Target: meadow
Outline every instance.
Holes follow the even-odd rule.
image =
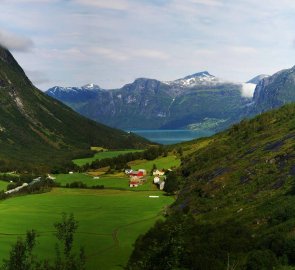
[[[0,202],[0,213],[1,217],[0,230],[0,261],[8,255],[10,247],[18,237],[23,236],[27,230],[36,229],[39,236],[36,250],[39,257],[48,257],[53,258],[56,240],[54,236],[54,223],[60,220],[61,212],[72,213],[80,224],[76,235],[76,247],[84,246],[87,258],[87,270],[100,269],[122,269],[126,264],[133,249],[133,245],[138,236],[148,231],[158,219],[163,219],[163,212],[174,200],[172,196],[167,196],[153,184],[153,177],[148,174],[145,183],[137,188],[129,188],[129,177],[122,172],[117,172],[113,174],[103,174],[97,179],[86,173],[76,173],[70,174],[55,174],[55,180],[62,187],[53,188],[51,192],[39,194],[14,197]],[[169,155],[165,157],[161,157],[152,161],[140,160],[135,161],[131,164],[133,169],[141,168],[150,171],[154,163],[159,168],[170,168],[179,165],[180,161],[176,156]],[[81,181],[89,187],[103,184],[104,189],[78,189],[64,188],[66,184]],[[104,153],[109,157],[118,155],[121,151],[97,153],[96,157],[105,158]],[[0,188],[6,189],[7,182],[0,181]],[[80,160],[79,164],[83,164],[88,159]],[[158,198],[149,198],[150,195],[159,196]]]
[[[128,149],[127,150],[109,151],[102,151],[95,153],[93,157],[78,159],[73,160],[74,163],[79,166],[82,166],[88,163],[90,164],[92,162],[96,160],[100,160],[101,159],[117,157],[117,156],[133,152],[141,152],[144,150]]]
[[[0,192],[2,190],[6,191],[7,187],[7,186],[9,183],[5,181],[0,180]]]
[[[120,267],[125,265],[132,250],[132,245],[135,241],[138,235],[145,233],[161,215],[163,208],[173,202],[173,197],[164,196],[162,192],[158,191],[141,191],[97,190],[86,190],[76,189],[54,188],[51,192],[42,194],[22,196],[6,200],[0,202],[0,213],[1,217],[0,230],[0,260],[4,258],[4,254],[8,255],[10,245],[16,241],[17,237],[21,236],[28,230],[34,228],[39,233],[37,252],[40,257],[48,257],[48,255],[54,254],[54,246],[56,242],[53,232],[53,223],[59,220],[62,212],[73,213],[79,222],[79,226],[76,236],[76,243],[85,247],[87,258],[87,269],[120,269]],[[149,198],[149,195],[158,195],[160,198]]]

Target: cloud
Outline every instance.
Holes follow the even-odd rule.
[[[76,3],[83,5],[90,6],[103,9],[123,10],[128,10],[130,7],[129,2],[125,0],[110,0],[106,1],[98,0],[75,0]]]
[[[234,47],[230,47],[229,49],[236,53],[250,54],[257,53],[257,49],[253,48],[254,47],[240,46],[232,46]]]
[[[45,73],[37,70],[25,70],[25,72],[29,78],[33,83],[35,85],[39,85],[47,83],[51,82],[50,81],[47,77]]]
[[[118,61],[123,61],[128,59],[129,57],[125,54],[117,50],[109,49],[111,48],[97,47],[93,47],[95,48],[90,48],[90,50],[89,51],[95,54],[98,54],[107,58]]]
[[[241,93],[243,97],[249,97],[249,98],[253,97],[254,92],[256,87],[256,84],[248,83],[243,83],[242,86]]]
[[[6,48],[13,51],[18,51],[25,52],[30,50],[33,46],[34,45],[32,40],[26,37],[21,36],[11,33],[5,32],[7,31],[0,30],[0,44]]]
[[[165,60],[170,58],[170,57],[167,53],[160,51],[156,50],[144,49],[140,49],[142,50],[134,51],[133,55],[139,57],[155,59],[161,60]]]
[[[137,50],[131,48],[127,50],[117,50],[109,48],[101,47],[94,47],[87,50],[89,52],[103,56],[106,58],[113,60],[120,61],[130,60],[136,58],[156,59],[157,60],[166,60],[170,58],[170,55],[165,52],[159,51],[160,50],[142,49]]]
[[[222,6],[222,1],[214,0],[189,0],[188,2],[195,4],[200,4],[210,6]]]

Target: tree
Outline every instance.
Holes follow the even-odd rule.
[[[78,257],[72,252],[73,247],[74,235],[78,227],[78,222],[74,218],[73,214],[67,215],[66,213],[62,213],[62,220],[54,224],[56,231],[55,235],[60,242],[63,246],[63,251],[64,261],[62,258],[60,251],[59,245],[56,245],[56,256],[55,269],[70,270],[80,270],[84,269],[85,262],[85,258],[84,249],[80,248],[80,253]]]
[[[55,262],[53,264],[48,259],[42,260],[38,260],[36,256],[33,253],[33,249],[35,248],[37,235],[34,230],[27,232],[25,240],[18,238],[16,242],[12,247],[8,259],[3,261],[3,264],[0,269],[3,270],[85,270],[85,256],[84,249],[80,247],[80,252],[78,255],[73,252],[74,235],[78,227],[78,223],[72,214],[68,215],[63,212],[61,221],[54,224],[56,230],[55,235],[59,241],[55,248],[56,254]],[[60,252],[60,244],[63,248],[63,253]]]
[[[169,194],[174,194],[174,192],[178,190],[179,186],[178,179],[178,175],[173,171],[171,172],[169,172],[166,178],[164,187],[164,191],[168,193]]]
[[[8,260],[4,260],[4,263],[1,268],[3,270],[29,270],[34,269],[35,262],[34,257],[32,253],[32,251],[36,244],[36,232],[33,230],[27,232],[25,241],[24,239],[18,238],[16,242],[12,247],[9,255],[9,259]]]
[[[151,177],[152,176],[154,171],[157,169],[156,163],[155,165],[154,163],[150,172]]]

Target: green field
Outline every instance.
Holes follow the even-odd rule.
[[[42,194],[22,196],[0,201],[0,213],[1,217],[0,230],[0,261],[8,255],[11,244],[15,242],[18,237],[23,235],[28,229],[36,229],[39,236],[36,250],[39,257],[53,257],[55,240],[53,224],[60,219],[62,212],[73,213],[79,222],[79,226],[76,236],[76,243],[85,247],[87,259],[87,270],[102,269],[121,269],[125,266],[133,248],[134,243],[138,236],[145,233],[157,220],[162,218],[162,210],[173,202],[173,197],[165,196],[163,192],[159,191],[152,181],[153,177],[148,175],[144,184],[136,188],[129,188],[129,177],[121,173],[114,174],[105,174],[96,179],[86,173],[60,174],[54,175],[57,182],[64,186],[72,182],[81,181],[89,187],[96,185],[102,185],[106,188],[101,190],[86,189],[54,188],[51,192]],[[154,163],[159,168],[169,168],[179,165],[180,161],[174,156],[167,156],[152,161],[140,160],[133,162],[132,169],[142,168],[150,171]],[[100,152],[95,157],[104,158],[119,155],[123,151]],[[6,189],[7,182],[0,181],[0,188]],[[79,164],[85,164],[90,159],[82,159]],[[160,198],[149,198],[149,195],[158,195]],[[109,155],[103,157],[103,153]]]
[[[129,149],[127,150],[109,151],[104,151],[96,153],[93,157],[88,158],[78,159],[73,160],[73,161],[76,165],[81,166],[85,165],[85,164],[93,162],[93,161],[108,158],[112,158],[120,155],[125,154],[132,152],[140,152],[144,150]]]
[[[149,161],[143,160],[133,161],[128,163],[131,167],[131,168],[135,170],[140,169],[146,169],[147,171],[151,171],[154,163],[156,165],[158,169],[167,169],[175,167],[177,167],[180,165],[180,161],[176,156],[170,155],[171,156],[163,157],[153,160]]]
[[[110,175],[106,175],[102,176],[98,179],[93,179],[93,177],[83,173],[76,173],[72,174],[63,174],[55,175],[56,179],[55,181],[59,183],[63,186],[64,186],[71,183],[76,181],[80,181],[84,183],[89,187],[98,185],[102,185],[107,189],[131,190],[151,191],[156,190],[157,190],[157,187],[153,184],[152,179],[152,177],[148,176],[146,177],[147,179],[146,183],[136,188],[130,188],[129,185],[129,178],[130,177],[121,175],[123,176]]]
[[[138,236],[148,230],[160,216],[158,216],[165,205],[172,204],[173,197],[163,196],[163,192],[155,191],[142,191],[138,192],[111,190],[87,190],[55,188],[49,193],[17,197],[0,202],[0,213],[1,217],[0,230],[0,259],[4,259],[4,253],[7,257],[10,245],[16,240],[17,236],[21,235],[27,230],[33,228],[37,230],[40,236],[38,240],[38,245],[37,249],[39,256],[43,257],[54,253],[54,249],[55,239],[53,235],[53,223],[59,220],[61,212],[74,213],[75,217],[79,222],[79,227],[76,236],[76,242],[85,247],[87,258],[87,269],[91,270],[98,269],[120,269],[120,267],[125,265],[132,250],[132,245]],[[148,198],[149,195],[158,195],[161,197],[154,199]]]
[[[2,190],[6,191],[7,187],[8,184],[10,184],[6,181],[4,181],[0,180],[0,192]]]
[[[147,176],[147,182],[143,185],[136,188],[129,188],[129,177],[123,174],[115,175],[110,174],[102,175],[99,179],[95,179],[91,176],[86,173],[74,173],[72,174],[61,174],[55,175],[56,179],[55,181],[59,183],[63,186],[78,181],[85,183],[89,187],[98,185],[102,185],[106,188],[116,189],[137,190],[154,190],[157,188],[153,185],[152,181],[152,177]],[[180,160],[175,157],[177,156],[168,156],[166,157],[162,157],[151,161],[141,160],[134,161],[129,163],[132,169],[136,170],[139,169],[146,169],[149,173],[154,163],[159,169],[166,169],[176,167],[180,165]]]

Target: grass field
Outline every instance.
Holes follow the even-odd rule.
[[[42,194],[22,196],[0,201],[0,213],[1,217],[0,228],[0,261],[7,256],[11,245],[19,236],[23,236],[28,229],[36,229],[39,235],[36,251],[40,257],[53,256],[56,240],[53,234],[54,230],[53,223],[59,220],[62,212],[73,213],[79,222],[79,227],[76,236],[76,243],[85,247],[87,259],[87,270],[106,269],[121,269],[125,266],[133,248],[134,243],[138,236],[145,233],[157,220],[162,218],[162,210],[173,202],[173,197],[165,196],[152,182],[153,177],[147,176],[147,181],[137,188],[129,188],[129,178],[122,173],[101,175],[98,180],[85,173],[74,173],[72,174],[61,174],[55,175],[56,181],[63,186],[76,181],[81,181],[90,187],[96,185],[104,185],[105,189],[100,190],[84,189],[54,188],[51,192]],[[151,161],[141,160],[131,163],[133,169],[143,168],[149,171],[155,163],[158,168],[170,168],[179,165],[180,161],[174,156],[168,156]],[[123,151],[99,152],[94,159],[103,158],[119,155]],[[0,181],[0,188],[6,189],[7,182]],[[87,163],[89,159],[78,160],[79,165]],[[158,195],[160,198],[149,198],[149,195]]]
[[[37,252],[42,257],[54,253],[54,249],[55,239],[53,235],[53,223],[59,220],[61,212],[73,213],[79,222],[79,227],[76,236],[76,242],[85,247],[87,258],[87,270],[102,269],[120,269],[120,267],[125,265],[132,250],[132,245],[138,236],[146,232],[160,216],[158,216],[165,205],[171,204],[174,198],[163,196],[162,192],[156,191],[141,191],[137,192],[113,190],[87,190],[55,188],[49,193],[17,197],[0,202],[0,213],[1,217],[0,230],[0,259],[3,259],[4,254],[8,254],[10,245],[15,242],[16,238],[21,235],[27,230],[33,228],[37,230],[39,234]],[[148,198],[149,195],[158,195],[161,197],[154,199]]]
[[[129,177],[124,175],[123,173],[119,174],[111,174],[101,175],[99,179],[95,179],[91,176],[86,173],[74,173],[72,174],[61,174],[55,175],[57,182],[64,186],[71,183],[76,181],[80,181],[84,183],[89,187],[97,185],[104,185],[105,188],[123,189],[130,190],[155,190],[156,188],[152,183],[152,177],[147,176],[147,182],[143,185],[136,188],[129,188]],[[165,157],[162,157],[152,161],[140,160],[134,161],[129,163],[132,169],[136,170],[139,169],[146,169],[149,173],[152,168],[153,164],[156,164],[157,168],[162,169],[166,169],[179,166],[180,160],[173,156],[169,156]]]
[[[0,180],[0,192],[2,190],[6,191],[7,187],[7,186],[9,183],[5,181]]]
[[[110,158],[118,156],[124,154],[132,152],[140,152],[144,150],[129,149],[128,150],[110,151],[105,151],[96,153],[93,157],[88,158],[78,159],[73,160],[73,161],[76,165],[81,166],[87,163],[90,163],[96,160],[98,160],[106,158]]]
[[[173,167],[177,167],[180,165],[180,161],[176,156],[170,155],[171,156],[163,157],[150,161],[144,160],[140,160],[129,162],[128,165],[130,165],[132,169],[136,170],[139,169],[146,169],[147,171],[151,171],[154,163],[156,165],[158,169],[168,169]]]
[[[98,179],[93,179],[93,177],[86,174],[80,173],[76,173],[72,174],[63,174],[55,175],[56,179],[56,182],[60,183],[63,187],[64,186],[71,183],[76,181],[80,181],[84,183],[89,187],[98,185],[102,185],[107,189],[131,190],[135,191],[137,190],[144,191],[152,191],[157,190],[157,187],[153,184],[152,179],[152,177],[148,176],[146,177],[147,179],[146,183],[136,188],[130,188],[129,185],[129,177],[124,175],[125,174],[115,175],[106,175],[102,176]]]

